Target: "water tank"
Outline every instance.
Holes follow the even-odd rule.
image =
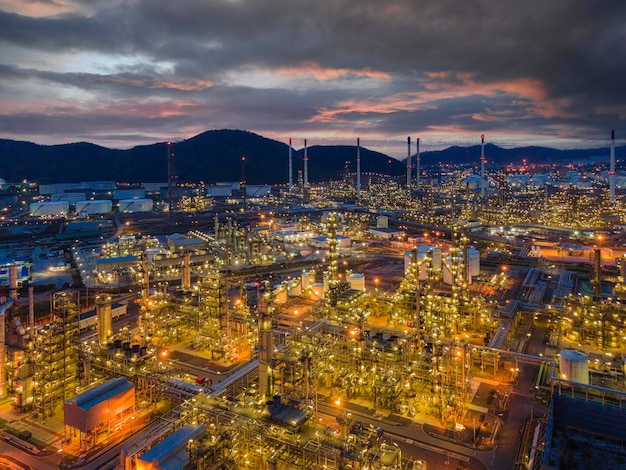
[[[584,384],[589,384],[589,368],[587,355],[579,351],[568,349],[560,351],[560,358],[559,365],[561,376],[563,379]]]
[[[347,280],[350,285],[350,288],[354,290],[365,291],[365,275],[361,273],[353,273],[347,276]]]

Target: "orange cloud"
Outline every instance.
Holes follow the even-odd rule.
[[[362,69],[336,68],[332,68],[322,67],[318,64],[314,62],[306,62],[297,67],[281,67],[276,70],[275,75],[291,77],[304,77],[311,76],[320,81],[327,81],[349,76],[357,76],[380,80],[390,80],[391,76],[386,73],[373,70],[368,68]]]

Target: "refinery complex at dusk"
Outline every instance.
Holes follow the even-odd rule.
[[[360,141],[345,150],[346,172],[335,180],[321,181],[308,177],[317,164],[304,146],[297,154],[289,141],[282,185],[246,184],[246,157],[242,155],[240,181],[204,183],[178,180],[174,142],[162,145],[167,178],[160,182],[98,181],[1,184],[0,283],[0,468],[36,470],[58,468],[146,470],[195,469],[473,469],[478,470],[624,468],[626,401],[626,221],[625,176],[617,169],[613,134],[608,157],[577,162],[493,164],[485,153],[485,136],[480,136],[481,157],[469,163],[422,164],[419,139],[407,139],[406,176],[362,171]]]

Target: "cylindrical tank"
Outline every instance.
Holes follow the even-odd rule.
[[[53,202],[36,202],[30,204],[30,215],[34,217],[47,216],[57,216],[69,213],[69,202],[65,201],[57,201]]]
[[[473,277],[477,277],[480,273],[480,254],[479,250],[473,249],[468,249],[467,252],[468,259],[466,262],[469,267],[469,274]]]
[[[587,355],[579,351],[570,349],[565,349],[560,352],[560,357],[559,366],[562,378],[567,380],[584,384],[589,384],[589,368]]]
[[[108,200],[86,200],[76,202],[76,211],[77,215],[81,216],[85,216],[97,214],[101,214],[110,213],[112,210],[112,201]]]
[[[377,228],[388,228],[388,217],[386,216],[378,216],[376,220]]]
[[[442,251],[440,246],[430,245],[424,245],[422,246],[418,246],[418,253],[427,253],[431,250],[432,262],[432,268],[436,271],[442,270]]]
[[[302,295],[302,285],[301,280],[296,278],[297,279],[293,279],[288,282],[288,295],[292,297],[297,297]]]
[[[302,289],[306,289],[314,283],[315,283],[315,272],[313,271],[304,271],[301,275],[301,277]]]
[[[362,273],[353,273],[347,276],[347,280],[350,285],[350,288],[354,290],[365,291],[365,275]]]
[[[418,276],[420,281],[423,281],[427,279],[428,269],[428,264],[426,261],[426,253],[418,251],[417,256],[417,261],[419,265],[419,274]],[[406,276],[410,268],[412,257],[412,252],[406,252],[404,258],[404,272]]]
[[[311,290],[310,299],[313,300],[319,300],[324,298],[324,288],[323,284],[319,283],[315,283],[310,286]]]
[[[283,304],[287,303],[288,297],[287,287],[284,285],[280,286],[274,290],[275,299],[273,300],[278,304]]]
[[[129,213],[144,212],[151,212],[153,209],[153,199],[140,198],[142,199],[124,199],[119,201],[119,213],[125,212]]]
[[[95,300],[96,306],[97,326],[98,334],[98,338],[101,344],[105,344],[112,335],[112,320],[111,301],[111,297],[106,295],[98,295]]]

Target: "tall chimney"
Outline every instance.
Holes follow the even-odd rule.
[[[28,292],[29,304],[28,302],[29,310],[29,317],[28,326],[32,329],[34,329],[35,325],[34,314],[34,288],[33,284],[29,282],[28,287]]]
[[[288,168],[289,173],[288,178],[289,190],[292,190],[293,184],[293,179],[292,148],[292,140],[290,137],[289,141]]]
[[[97,318],[97,327],[98,337],[100,344],[104,344],[112,335],[112,322],[111,301],[111,297],[107,295],[99,295],[95,298]]]
[[[610,200],[610,204],[615,204],[615,133],[614,129],[611,133],[610,161],[609,180]]]
[[[420,180],[421,172],[420,147],[420,138],[416,138],[416,172],[416,187],[417,191],[421,191],[421,178]]]
[[[268,300],[266,294],[261,294],[258,299],[258,324],[259,364],[259,394],[261,399],[266,399],[272,396],[273,374],[272,364],[274,344],[273,340],[272,314],[271,309],[268,305]]]
[[[356,170],[357,172],[356,179],[357,199],[360,199],[361,193],[361,171],[360,148],[360,138],[357,138],[357,148],[356,165],[357,169]]]
[[[410,191],[411,183],[411,140],[410,135],[407,139],[408,152],[407,157],[407,165],[406,184],[407,187]]]
[[[9,298],[14,301],[17,300],[18,294],[18,283],[17,268],[17,264],[11,264],[9,267]]]
[[[304,139],[304,159],[303,157],[304,165],[304,185],[305,187],[309,185],[308,174],[308,160],[307,145],[307,141],[308,140]]]
[[[485,203],[485,163],[486,159],[484,153],[484,144],[485,136],[481,134],[481,155],[480,159],[481,163],[481,174],[480,172],[481,183],[480,187],[481,191],[481,206],[484,207]]]
[[[181,288],[185,291],[191,290],[191,252],[185,252],[182,262],[181,273]]]

